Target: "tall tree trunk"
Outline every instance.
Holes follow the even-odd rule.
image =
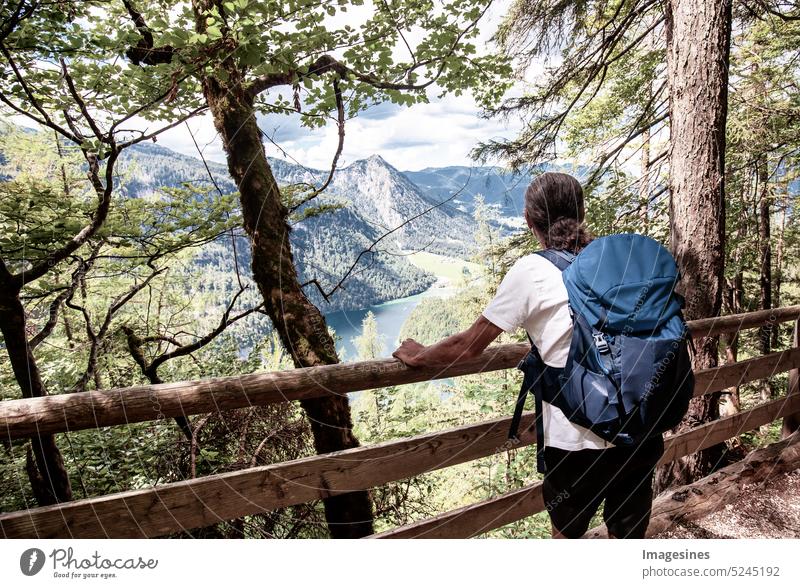
[[[47,391],[41,377],[38,366],[28,343],[25,312],[19,297],[19,290],[0,280],[0,330],[3,336],[6,349],[15,378],[21,389],[23,398],[46,396]],[[61,454],[57,446],[53,434],[31,438],[32,460],[29,453],[26,467],[36,501],[41,506],[72,500],[73,496],[69,477]],[[0,272],[7,273],[3,264]]]
[[[300,286],[289,240],[288,210],[282,202],[278,186],[272,174],[263,146],[252,99],[244,89],[242,75],[232,58],[227,58],[216,72],[205,75],[203,82],[203,90],[217,130],[223,141],[229,171],[239,190],[244,226],[251,242],[253,277],[265,301],[265,309],[295,365],[299,367],[338,363],[339,359],[322,314],[306,297]],[[335,395],[330,397],[302,400],[301,404],[310,422],[316,451],[321,454],[356,447],[360,444],[352,431],[350,408],[346,395]],[[338,538],[355,538],[373,533],[371,500],[367,491],[358,491],[330,497],[324,500],[326,518],[331,536]],[[199,31],[204,32],[203,0],[195,0]]]
[[[725,253],[724,240],[725,211],[724,184],[724,161],[728,71],[731,25],[731,0],[669,0],[666,11],[667,55],[669,91],[670,137],[670,178],[671,246],[683,277],[683,287],[687,302],[686,315],[689,319],[717,316],[721,308]],[[672,463],[659,469],[656,486],[663,488],[675,482],[684,483],[707,474],[717,465],[725,446],[721,444]],[[716,419],[718,415],[718,394],[694,399],[679,430]],[[713,367],[718,364],[718,338],[711,337],[697,341],[694,368]]]
[[[776,308],[780,308],[782,303],[781,294],[783,271],[784,245],[784,239],[786,224],[787,209],[790,205],[789,184],[787,183],[783,198],[783,202],[781,208],[781,222],[777,238],[775,260],[775,270],[773,273],[774,282],[773,291],[773,303]],[[779,347],[780,343],[779,339],[781,330],[779,325],[775,325],[772,331],[772,347],[775,348]]]
[[[639,198],[639,211],[638,215],[640,220],[643,234],[648,234],[649,230],[649,220],[651,173],[651,128],[649,125],[645,128],[642,138],[640,169]],[[653,84],[651,79],[647,84],[643,98],[648,105],[652,100],[653,92]],[[649,35],[642,41],[644,50],[648,51],[652,49],[653,41]],[[649,117],[649,113],[645,117],[646,121]]]
[[[762,155],[758,162],[758,184],[759,188],[758,213],[758,227],[760,262],[760,309],[764,310],[772,308],[771,233],[770,226],[771,218],[771,198],[769,180],[768,160],[766,155]],[[760,354],[764,355],[769,354],[771,349],[771,334],[773,327],[772,323],[767,323],[759,329]],[[761,384],[761,400],[769,400],[775,394],[770,379],[766,377]]]

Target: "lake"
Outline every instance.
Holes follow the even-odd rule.
[[[362,322],[370,310],[375,315],[379,333],[384,337],[384,346],[381,357],[389,357],[399,343],[398,338],[403,324],[417,305],[426,297],[446,297],[452,293],[452,289],[435,285],[420,294],[394,300],[362,309],[330,313],[325,316],[328,325],[334,329],[337,337],[337,351],[343,361],[355,361],[357,357],[357,351],[352,340],[362,334]]]
[[[334,329],[337,337],[336,347],[342,361],[356,361],[357,352],[352,340],[362,334],[362,321],[370,310],[375,315],[378,331],[383,337],[385,345],[380,356],[389,357],[399,343],[398,338],[403,325],[411,313],[422,300],[427,297],[446,298],[451,296],[461,287],[482,279],[482,269],[477,264],[459,259],[422,251],[407,251],[407,259],[416,266],[435,275],[438,280],[428,290],[416,295],[398,299],[356,310],[329,313],[325,315],[328,325]]]

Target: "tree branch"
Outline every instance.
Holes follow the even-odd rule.
[[[165,362],[175,358],[188,355],[200,349],[211,342],[224,331],[227,327],[241,319],[253,313],[258,311],[263,307],[263,303],[242,312],[230,318],[230,314],[238,298],[244,291],[247,287],[243,287],[236,294],[228,305],[220,320],[216,328],[202,337],[189,344],[182,345],[170,352],[164,353],[156,357],[150,364],[148,369],[154,373]]]
[[[59,294],[50,304],[48,320],[40,331],[30,339],[29,346],[32,351],[51,334],[57,323],[59,310],[63,303],[72,297],[78,286],[83,280],[87,272],[94,261],[96,255],[100,248],[99,245],[92,249],[92,254],[87,261],[78,259],[78,268],[73,272],[70,285]]]
[[[338,142],[337,148],[332,161],[330,172],[327,178],[321,187],[313,190],[309,195],[305,196],[296,204],[291,207],[290,212],[292,213],[315,198],[327,189],[334,176],[340,156],[343,150],[345,135],[345,112],[341,89],[340,88],[338,79],[333,78],[333,87],[337,110]]]
[[[7,47],[0,40],[0,51],[6,59],[14,74],[15,78],[19,84],[31,105],[39,114],[40,118],[25,110],[15,105],[4,95],[0,94],[0,99],[18,113],[30,118],[39,124],[57,131],[76,144],[81,144],[81,138],[68,131],[61,126],[54,122],[50,116],[42,106],[40,102],[35,96],[21,73]]]
[[[176,51],[173,46],[167,45],[159,47],[154,47],[154,40],[152,32],[147,25],[141,13],[137,11],[129,0],[123,0],[123,4],[132,20],[141,38],[135,47],[131,47],[126,51],[126,55],[135,66],[140,64],[151,65],[171,63]]]
[[[70,94],[77,105],[83,117],[86,121],[96,138],[102,142],[110,142],[113,146],[113,137],[106,137],[104,133],[98,127],[94,119],[90,114],[83,98],[77,90],[73,80],[68,70],[65,60],[61,57],[59,60],[62,67],[62,73],[66,82]]]
[[[141,370],[144,376],[153,384],[163,383],[158,374],[159,367],[171,359],[188,355],[200,349],[210,343],[230,325],[251,314],[258,311],[263,307],[263,303],[240,313],[236,316],[230,317],[231,312],[237,300],[247,287],[242,287],[229,303],[216,328],[204,336],[189,344],[182,344],[172,337],[158,335],[141,338],[127,325],[121,325],[120,330],[125,334],[130,354]],[[170,342],[177,348],[172,351],[160,354],[148,363],[144,353],[143,347],[147,342],[162,341]],[[195,436],[197,429],[193,431],[188,418],[181,416],[174,419],[188,440],[195,444]]]
[[[71,296],[67,298],[65,302],[67,306],[80,312],[84,318],[86,334],[90,344],[86,370],[73,387],[70,392],[83,391],[96,372],[97,368],[97,361],[100,344],[106,336],[114,315],[139,292],[147,286],[153,278],[162,273],[166,268],[153,271],[143,282],[134,285],[125,293],[115,298],[108,308],[100,328],[96,333],[92,327],[91,316],[84,306],[74,303]]]
[[[35,10],[38,6],[38,2],[35,0],[31,2],[26,8],[26,0],[20,0],[17,4],[11,15],[0,25],[0,43],[8,37],[22,21],[32,15]]]
[[[106,161],[106,185],[104,186],[99,177],[99,163],[96,154],[84,152],[86,158],[89,164],[88,176],[96,191],[99,201],[92,218],[91,222],[84,227],[71,239],[65,244],[48,255],[41,261],[26,271],[24,270],[13,276],[13,283],[19,288],[43,276],[50,271],[52,267],[65,259],[83,245],[93,236],[106,220],[110,207],[113,188],[113,168],[119,153],[114,148]]]
[[[406,69],[407,75],[420,67],[440,62],[439,69],[432,78],[422,84],[392,82],[381,79],[373,74],[360,72],[353,69],[329,55],[325,54],[320,56],[303,70],[298,70],[266,74],[255,79],[247,87],[247,93],[252,100],[261,93],[273,87],[292,84],[309,77],[322,75],[329,72],[334,72],[340,79],[345,80],[350,77],[358,81],[368,84],[377,89],[390,90],[413,91],[423,90],[435,83],[444,71],[447,58],[452,56],[464,36],[475,27],[491,4],[489,2],[475,19],[459,33],[450,48],[444,56],[415,62]]]

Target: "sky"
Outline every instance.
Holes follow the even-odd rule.
[[[378,154],[395,167],[404,171],[414,171],[429,167],[443,167],[451,165],[471,165],[469,154],[478,142],[496,138],[514,136],[516,130],[497,120],[481,118],[479,109],[470,97],[449,97],[426,104],[402,107],[386,103],[376,106],[347,121],[344,149],[338,167],[343,167],[354,161]],[[297,116],[271,115],[259,118],[259,126],[277,145],[267,141],[265,145],[268,155],[300,163],[305,166],[320,169],[329,168],[336,149],[338,138],[336,126],[332,123],[324,128],[311,130],[300,126]],[[211,121],[210,114],[193,120],[188,123],[206,159],[223,162],[225,158],[220,141]],[[193,157],[199,156],[185,125],[159,135],[158,144]]]
[[[520,122],[481,117],[480,109],[469,94],[459,96],[449,95],[439,98],[440,90],[434,86],[428,89],[429,103],[407,107],[384,103],[369,108],[346,122],[344,150],[337,164],[340,168],[358,160],[377,154],[401,171],[417,171],[425,168],[475,164],[469,154],[479,142],[516,136],[520,129]],[[298,115],[268,115],[259,117],[259,127],[273,140],[265,142],[267,154],[317,169],[329,169],[337,146],[338,136],[335,122],[331,120],[326,127],[312,130],[301,126]],[[214,127],[209,113],[160,134],[156,141],[162,146],[192,157],[199,157],[196,141],[206,159],[223,163],[225,158],[220,139]],[[490,40],[513,0],[495,0],[480,22],[478,38],[474,41],[480,54],[493,50]],[[355,27],[371,13],[370,2],[336,15],[329,24],[334,27],[349,24]],[[130,121],[129,125],[140,130],[157,128],[161,125],[139,119]],[[31,126],[30,119],[16,116],[9,119],[16,124]],[[528,80],[543,68],[537,64],[525,74]],[[405,36],[413,46],[416,42],[414,32]],[[521,88],[518,82],[510,92],[519,93]],[[395,52],[406,51],[400,45]],[[405,60],[407,55],[396,55]]]
[[[406,107],[384,103],[371,108],[346,122],[346,133],[344,149],[339,161],[339,168],[377,153],[395,167],[404,171],[414,171],[430,167],[443,167],[453,165],[471,165],[470,151],[480,142],[504,137],[513,138],[520,128],[518,123],[482,118],[478,107],[469,95],[437,97],[438,92],[433,88],[429,93],[430,103]],[[323,169],[329,168],[336,149],[338,137],[335,123],[331,121],[325,128],[310,130],[299,125],[299,116],[270,115],[259,119],[260,128],[279,146],[266,142],[268,155],[296,162],[308,167]],[[189,126],[207,159],[223,162],[225,158],[219,138],[213,126],[210,114],[189,121]],[[482,20],[477,44],[479,52],[488,50],[490,38],[508,9],[511,0],[496,0]],[[184,125],[158,136],[158,144],[190,156],[198,156],[192,137]],[[351,11],[339,18],[358,19]]]

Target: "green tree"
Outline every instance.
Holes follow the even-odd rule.
[[[48,321],[37,339],[29,341],[27,315],[21,296],[24,288],[43,287],[66,262],[77,263],[71,283],[53,303],[52,310],[68,302],[97,253],[103,227],[109,216],[115,184],[115,165],[121,152],[134,144],[156,137],[163,127],[133,135],[121,129],[136,115],[145,115],[160,98],[154,99],[151,89],[134,97],[128,88],[125,73],[117,62],[96,59],[112,42],[106,31],[92,37],[92,27],[82,26],[94,18],[95,2],[72,2],[56,5],[29,0],[4,3],[0,9],[0,99],[4,112],[20,116],[56,134],[57,150],[74,148],[83,160],[85,184],[77,191],[71,179],[74,172],[61,172],[43,182],[35,178],[13,186],[11,216],[32,208],[33,241],[29,244],[27,230],[20,231],[21,241],[6,246],[0,259],[0,326],[10,364],[24,398],[49,394],[33,349],[52,330]],[[46,504],[72,499],[71,483],[53,435],[43,435],[32,440],[28,471],[39,504]],[[95,375],[96,340],[119,305],[128,302],[144,284],[140,282],[107,308],[99,332],[92,329],[87,316],[87,334],[92,341],[86,381]],[[40,222],[59,215],[46,202],[60,199],[67,203],[66,216],[46,226]],[[104,96],[114,107],[96,110],[92,102]],[[195,113],[182,112],[171,117],[174,126]],[[48,181],[61,176],[61,185]],[[29,189],[31,198],[24,198],[24,191]]]
[[[226,149],[228,168],[239,190],[243,227],[251,242],[253,278],[263,297],[264,309],[297,367],[339,361],[320,312],[308,300],[298,279],[288,235],[290,215],[308,208],[327,183],[281,194],[265,156],[256,114],[300,112],[305,125],[318,128],[332,118],[339,129],[340,143],[332,158],[331,175],[341,152],[346,118],[385,99],[405,106],[428,100],[426,89],[457,93],[470,90],[486,105],[503,93],[509,72],[501,57],[478,55],[474,42],[480,21],[490,2],[483,0],[457,0],[439,5],[397,0],[360,8],[362,1],[312,3],[294,0],[273,4],[245,0],[174,2],[67,2],[56,7],[22,0],[5,8],[0,17],[6,70],[2,89],[3,103],[10,109],[56,131],[86,151],[99,180],[102,164],[107,174],[99,209],[88,232],[70,247],[78,248],[104,223],[113,190],[113,166],[122,148],[155,136],[152,132],[134,133],[124,130],[133,115],[171,127],[208,108]],[[334,396],[301,401],[311,423],[318,453],[356,446],[347,404],[344,398]],[[328,498],[324,504],[334,536],[358,536],[371,533],[369,500],[365,492]],[[366,15],[360,26],[337,24],[333,17],[355,7]]]
[[[353,344],[355,345],[359,360],[363,361],[377,359],[382,356],[385,343],[385,337],[379,331],[377,321],[373,312],[369,311],[362,321],[362,330],[361,334],[353,339]]]

